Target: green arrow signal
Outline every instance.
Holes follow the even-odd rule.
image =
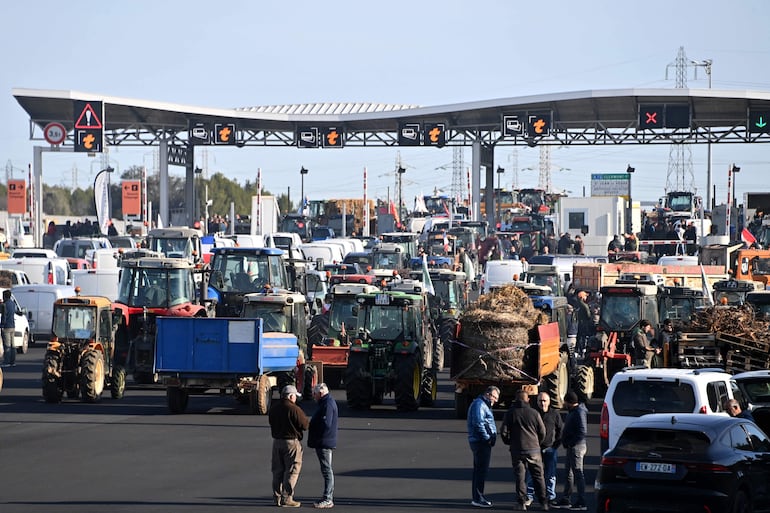
[[[767,126],[767,122],[765,121],[763,116],[760,115],[757,122],[755,124],[756,127],[759,128],[764,128]]]

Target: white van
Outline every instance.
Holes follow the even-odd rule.
[[[481,279],[480,289],[483,294],[489,293],[491,289],[504,286],[520,279],[524,269],[523,263],[519,260],[510,259],[512,260],[490,260],[486,262],[486,267]]]
[[[25,258],[12,258],[5,260],[0,260],[0,269],[16,270],[25,272],[32,283],[42,283],[68,285],[72,283],[71,270],[68,261],[64,258],[23,257]]]
[[[86,296],[102,296],[106,297],[112,301],[116,301],[118,296],[120,269],[116,268],[110,269],[80,269],[72,271],[72,286],[80,288],[80,294]]]
[[[49,340],[52,328],[53,305],[56,299],[75,296],[75,288],[70,285],[35,284],[14,286],[11,290],[19,305],[26,310],[30,331],[34,338]]]
[[[313,243],[303,244],[299,246],[306,258],[313,261],[322,260],[324,264],[341,263],[344,258],[341,247],[338,245],[323,244],[319,242],[317,243]]]

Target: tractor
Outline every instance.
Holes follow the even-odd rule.
[[[67,397],[73,399],[80,397],[83,402],[95,402],[100,399],[105,387],[109,387],[112,398],[118,399],[123,397],[125,386],[125,369],[115,361],[115,333],[123,312],[119,310],[113,311],[109,298],[95,296],[77,296],[57,299],[53,305],[52,334],[44,358],[42,377],[42,392],[45,401],[49,403],[59,403],[66,392]]]
[[[354,409],[367,409],[373,404],[381,404],[385,394],[393,393],[397,409],[401,411],[415,411],[420,405],[431,406],[436,398],[436,376],[431,364],[432,356],[432,334],[428,319],[429,313],[421,288],[421,282],[415,282],[413,294],[392,290],[358,295],[357,330],[349,348],[349,356],[345,379],[348,406]]]
[[[155,319],[159,316],[192,317],[214,317],[214,305],[206,299],[206,281],[205,276],[198,280],[193,276],[201,269],[184,258],[141,258],[122,261],[118,297],[113,306],[122,312],[123,318],[116,335],[116,362],[132,374],[133,380],[138,384],[151,384],[157,381],[154,370],[155,336]],[[200,283],[200,289],[196,291],[196,283]]]

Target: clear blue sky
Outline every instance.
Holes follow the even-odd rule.
[[[711,0],[626,2],[610,1],[408,1],[364,2],[360,1],[220,2],[192,0],[101,2],[30,0],[0,4],[0,120],[0,166],[12,165],[15,178],[25,176],[34,145],[28,139],[28,118],[11,94],[12,87],[90,92],[103,95],[221,108],[334,101],[412,104],[429,106],[568,91],[675,86],[673,69],[666,71],[682,46],[690,60],[713,59],[712,88],[770,91],[770,2],[759,0],[728,2]],[[277,193],[290,189],[295,202],[299,197],[301,165],[307,168],[305,191],[311,199],[360,196],[362,169],[369,169],[369,196],[393,195],[397,149],[300,150],[295,148],[208,148],[206,160],[198,149],[197,164],[240,181],[255,180],[257,168],[262,168],[264,187]],[[669,146],[553,148],[551,155],[554,187],[580,195],[584,186],[589,190],[590,173],[624,171],[628,163],[635,167],[633,199],[652,200],[663,194],[668,166]],[[726,201],[727,166],[733,161],[742,168],[737,181],[737,192],[769,190],[770,145],[713,145],[713,168],[718,202]],[[452,162],[452,149],[401,149],[400,154],[407,168],[404,198],[439,187],[449,190],[452,169],[436,170]],[[79,187],[89,187],[102,162],[83,155],[47,153],[44,159],[44,181],[71,187],[75,168]],[[111,166],[123,169],[153,160],[147,149],[111,148]],[[691,146],[696,188],[705,197],[706,146]],[[514,178],[510,147],[497,149],[495,162],[507,169],[502,184],[510,186]],[[539,149],[518,148],[518,168],[538,168]],[[689,88],[708,87],[703,68],[688,73]],[[537,171],[518,171],[522,186],[536,186]],[[472,151],[465,149],[465,161],[469,165]],[[183,174],[182,168],[170,167],[172,174]]]

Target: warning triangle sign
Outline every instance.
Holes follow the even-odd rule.
[[[87,103],[81,113],[78,117],[75,124],[75,129],[102,129],[103,127],[101,120],[90,103]]]

